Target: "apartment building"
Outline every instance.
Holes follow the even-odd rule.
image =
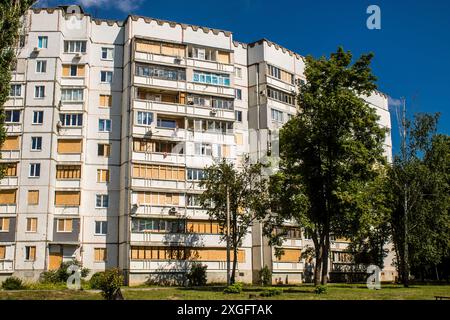
[[[72,14],[73,6],[30,10],[24,21],[24,28],[18,50],[18,59],[12,79],[10,99],[5,103],[7,139],[1,150],[1,160],[7,167],[5,176],[0,182],[0,278],[13,274],[28,279],[37,279],[42,271],[58,268],[61,262],[76,259],[94,272],[117,266],[124,271],[129,284],[181,278],[194,260],[208,265],[208,281],[222,282],[226,280],[226,244],[221,239],[218,223],[210,220],[197,201],[204,167],[224,158],[239,167],[246,154],[254,160],[266,157],[277,146],[276,131],[297,111],[294,100],[297,81],[303,80],[304,63],[300,56],[265,39],[248,45],[234,41],[231,32],[131,15],[124,21],[98,20],[84,13]],[[285,242],[285,255],[277,260],[261,234],[259,225],[254,225],[244,240],[238,254],[238,281],[255,282],[260,267],[267,265],[273,269],[274,281],[304,282],[306,266],[299,255],[308,242],[301,230],[292,227],[292,237]],[[377,93],[367,99],[381,114],[380,124],[390,127],[386,96]],[[345,251],[345,242],[335,241],[336,251]],[[386,141],[386,154],[390,158],[391,144],[389,136]]]

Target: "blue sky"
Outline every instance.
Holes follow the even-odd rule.
[[[275,1],[261,0],[194,1],[162,0],[142,0],[138,1],[114,0],[85,0],[63,1],[46,0],[39,4],[53,6],[60,4],[79,3],[84,5],[85,10],[97,17],[113,19],[124,19],[129,13],[227,30],[233,32],[235,41],[251,42],[264,37],[303,55],[310,54],[314,56],[328,55],[340,45],[349,50],[356,56],[366,52],[374,52],[373,70],[378,79],[379,89],[395,98],[406,97],[408,112],[441,112],[440,132],[450,134],[450,0],[409,1],[405,0],[388,1],[376,0],[367,1],[361,0],[331,1],[319,0],[279,0]],[[381,8],[381,30],[370,30],[366,28],[367,7],[373,4]],[[392,116],[394,148],[398,150],[398,132],[394,115]]]

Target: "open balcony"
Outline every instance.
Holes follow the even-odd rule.
[[[0,273],[12,273],[14,270],[14,261],[12,260],[0,260]]]

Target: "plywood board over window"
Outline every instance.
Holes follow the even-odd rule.
[[[6,164],[5,165],[6,169],[4,173],[5,176],[10,177],[16,177],[17,175],[17,163],[8,163]]]
[[[94,261],[97,262],[102,262],[107,260],[107,249],[105,248],[94,248]]]
[[[112,97],[113,96],[109,95],[100,94],[99,98],[100,102],[100,106],[103,107],[111,107],[112,105]]]
[[[283,249],[284,252],[282,256],[276,259],[280,262],[299,262],[301,257],[301,250],[299,249]]]
[[[78,191],[56,191],[55,194],[55,205],[62,206],[79,206],[80,204],[80,192]]]
[[[1,247],[0,245],[0,260],[4,260],[6,257],[6,246],[2,245]]]
[[[219,51],[217,57],[217,61],[223,63],[229,64],[230,62],[230,53],[228,52]]]
[[[9,231],[10,219],[11,218],[0,218],[0,231],[4,232],[8,232]]]
[[[39,191],[37,190],[29,190],[28,193],[28,204],[31,205],[37,205],[39,202]]]
[[[1,148],[2,151],[18,150],[20,149],[20,145],[19,144],[20,140],[19,136],[7,136]]]
[[[58,141],[57,148],[57,152],[61,154],[78,154],[82,152],[82,139],[59,139]]]
[[[16,204],[16,191],[15,189],[13,190],[0,190],[0,204],[4,204],[2,205],[8,204],[13,205],[11,204]]]

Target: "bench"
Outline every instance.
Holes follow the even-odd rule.
[[[450,300],[450,296],[435,296],[435,299],[438,300]]]

